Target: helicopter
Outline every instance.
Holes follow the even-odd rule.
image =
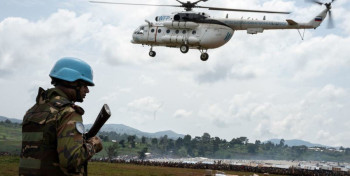
[[[262,20],[252,19],[238,19],[228,18],[228,14],[225,18],[211,18],[209,14],[202,12],[198,12],[191,10],[194,8],[202,8],[210,10],[227,11],[235,11],[246,12],[263,13],[290,14],[291,12],[256,10],[224,8],[214,7],[198,6],[197,3],[209,1],[207,0],[198,0],[194,2],[183,2],[179,0],[175,0],[182,5],[139,4],[96,1],[89,1],[92,3],[100,3],[111,4],[128,5],[157,6],[180,7],[185,9],[185,11],[178,12],[174,12],[169,15],[155,16],[155,22],[151,22],[145,19],[146,24],[140,25],[133,33],[131,43],[136,44],[146,45],[150,46],[149,56],[155,57],[156,53],[152,48],[156,46],[162,46],[175,48],[179,48],[181,52],[185,54],[191,49],[197,49],[201,52],[200,59],[203,61],[207,61],[209,57],[208,50],[218,48],[226,44],[232,37],[236,30],[246,30],[248,34],[256,34],[261,33],[265,30],[292,29],[297,29],[303,40],[303,37],[299,30],[302,29],[315,29],[321,25],[321,24],[329,13],[329,18],[328,27],[333,28],[333,22],[331,12],[332,4],[335,0],[328,3],[323,3],[316,0],[308,0],[320,5],[324,5],[326,8],[316,16],[307,22],[300,23],[290,19],[286,19],[286,21],[269,21],[264,18]]]

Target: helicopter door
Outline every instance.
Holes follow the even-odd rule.
[[[158,27],[151,27],[149,31],[148,40],[150,42],[156,42],[156,38]]]

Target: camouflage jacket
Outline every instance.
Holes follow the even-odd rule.
[[[77,126],[82,124],[82,115],[84,114],[84,110],[78,106],[73,104],[61,90],[55,88],[46,90],[39,88],[39,92],[34,106],[27,111],[23,119],[22,134],[22,146],[19,170],[19,174],[24,176],[31,175],[84,175],[84,163],[88,160],[95,154],[94,146],[84,140],[82,132],[77,130]]]

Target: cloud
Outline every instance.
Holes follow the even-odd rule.
[[[216,118],[212,120],[211,123],[213,124],[218,128],[225,129],[223,128],[228,128],[230,127],[232,123],[228,123],[228,122],[219,118]]]
[[[176,111],[173,115],[173,117],[178,118],[183,118],[190,117],[192,115],[192,111],[187,111],[183,109],[180,109],[176,110]]]
[[[222,128],[226,128],[232,126],[237,126],[237,124],[243,124],[252,123],[252,125],[261,121],[267,120],[274,115],[274,111],[277,111],[273,104],[269,102],[262,102],[259,98],[258,94],[254,94],[250,92],[236,95],[235,94],[231,100],[226,100],[218,102],[217,103],[204,106],[199,112],[199,116],[207,119],[211,122],[218,127]]]
[[[275,137],[291,139],[295,139],[295,138],[307,140],[324,144],[332,145],[341,139],[338,133],[342,135],[348,132],[342,128],[347,125],[341,123],[346,121],[347,115],[343,113],[347,104],[348,95],[345,89],[330,84],[320,88],[315,88],[299,96],[304,98],[297,102],[290,101],[289,104],[274,104],[268,120],[259,121],[255,131],[255,135],[266,138],[270,137]]]
[[[41,20],[34,22],[29,21],[26,19],[14,17],[9,17],[0,22],[0,28],[0,70],[11,72],[29,64],[36,65],[40,63],[48,63],[52,60],[58,59],[51,56],[62,56],[62,54],[68,53],[67,48],[72,51],[72,48],[77,48],[89,40],[89,37],[94,31],[99,24],[90,20],[90,16],[86,14],[84,15],[78,16],[73,12],[66,10],[59,10],[46,19]]]
[[[153,78],[143,75],[142,74],[139,78],[140,82],[145,85],[151,85],[152,86],[156,84],[156,82]]]
[[[127,113],[130,119],[132,119],[132,123],[145,124],[149,122],[151,120],[156,120],[157,113],[162,110],[163,103],[154,97],[147,96],[149,97],[145,97],[138,99],[134,100],[131,102],[127,104]]]
[[[6,70],[1,70],[0,68],[0,79],[5,78],[9,75],[11,74],[11,72]]]
[[[214,124],[217,127],[222,128],[226,128],[233,124],[237,122],[228,112],[227,109],[227,105],[225,108],[225,104],[221,102],[220,103],[212,104],[204,106],[199,110],[198,115],[201,119],[205,119],[205,120],[201,122],[210,122],[210,124]]]
[[[294,57],[293,55],[294,61],[291,58],[290,60],[294,66],[293,71],[295,72],[293,79],[298,80],[306,80],[325,75],[331,70],[338,67],[350,66],[349,58],[345,53],[348,51],[346,46],[350,45],[350,37],[345,38],[335,35],[329,35],[324,37],[316,37],[312,39],[306,41],[299,45],[295,45],[288,50],[289,53],[295,52]],[[336,45],[339,47],[331,47]]]
[[[148,113],[152,112],[152,113],[160,108],[161,108],[162,103],[160,101],[153,97],[147,96],[149,97],[146,97],[134,100],[132,102],[128,103],[128,107],[131,111],[138,112],[143,112]]]
[[[317,112],[317,107],[318,108],[322,108],[318,111],[327,111],[332,110],[341,109],[345,106],[346,98],[344,97],[348,97],[348,94],[346,90],[341,87],[337,87],[333,85],[329,84],[321,88],[314,89],[307,93],[304,100],[302,101],[301,102],[301,106],[306,108],[311,109],[311,108]]]
[[[324,139],[328,139],[332,137],[331,136],[329,132],[324,130],[319,130],[317,133],[316,138],[320,140]]]
[[[196,79],[199,83],[212,83],[228,79],[236,79],[240,80],[251,79],[255,78],[257,74],[248,66],[244,66],[240,67],[233,64],[221,64],[223,63],[215,65],[212,69],[205,71],[197,76]]]
[[[315,95],[325,100],[331,101],[335,101],[340,98],[344,97],[346,94],[346,92],[344,88],[334,86],[334,85],[329,84],[325,86],[322,89],[317,92],[312,92],[311,91],[310,96],[313,96],[313,94],[317,94]]]

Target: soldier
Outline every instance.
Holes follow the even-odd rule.
[[[87,63],[79,59],[73,58],[62,58],[56,62],[50,73],[51,83],[56,87],[46,90],[39,88],[35,105],[27,111],[23,119],[22,130],[22,148],[20,158],[19,175],[27,176],[31,175],[40,176],[48,175],[52,176],[65,175],[87,175],[86,170],[87,161],[96,153],[102,150],[102,144],[100,139],[96,136],[89,139],[85,140],[83,136],[84,132],[84,127],[82,123],[82,117],[84,110],[73,103],[78,102],[82,102],[86,95],[89,91],[88,86],[94,86],[92,69]]]

